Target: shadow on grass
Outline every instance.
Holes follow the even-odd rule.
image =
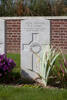
[[[27,80],[29,79],[25,79],[23,78],[22,80],[20,73],[18,72],[11,72],[10,74],[6,75],[6,76],[1,78],[0,80],[0,84],[5,85],[18,85],[31,84],[35,83],[35,81]]]
[[[16,84],[19,79],[20,79],[20,74],[16,72],[11,72],[13,73],[7,74],[4,78],[3,76],[0,80],[0,84]]]
[[[60,80],[59,78],[59,81],[57,77],[50,77],[48,80],[48,85],[54,87],[60,88],[64,88],[67,89],[67,76],[65,76],[63,80]]]

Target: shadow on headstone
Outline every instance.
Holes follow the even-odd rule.
[[[26,84],[35,83],[35,79],[32,78],[32,74],[31,76],[28,74],[29,73],[24,70],[21,71],[21,76],[23,83],[28,83]]]

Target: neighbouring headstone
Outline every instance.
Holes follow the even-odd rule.
[[[32,18],[30,19],[25,19],[21,21],[21,64],[22,76],[25,78],[35,79],[37,78],[39,73],[40,73],[40,64],[38,62],[38,58],[36,54],[40,55],[41,52],[45,44],[46,45],[50,44],[50,20],[46,20],[43,18],[44,19],[40,18]]]
[[[5,21],[1,19],[0,20],[0,54],[4,54],[5,52]]]

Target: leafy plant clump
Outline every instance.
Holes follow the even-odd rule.
[[[12,69],[17,65],[15,63],[12,59],[8,58],[7,57],[4,53],[3,55],[0,55],[0,77],[4,77],[5,76],[12,71]]]
[[[55,62],[57,58],[60,54],[60,52],[56,52],[56,50],[52,48],[50,48],[50,45],[47,45],[44,50],[42,56],[42,58],[40,58],[41,68],[40,69],[41,73],[40,73],[45,86],[47,86],[48,78],[50,73],[54,67]]]
[[[38,61],[40,64],[40,74],[39,72],[41,79],[42,77],[42,80],[45,86],[47,86],[47,82],[48,82],[49,75],[54,67],[56,67],[54,65],[57,58],[60,54],[60,52],[57,52],[57,50],[53,48],[50,47],[50,45],[47,45],[47,47],[46,45],[39,56],[36,52],[32,52],[38,57]]]
[[[54,81],[55,79],[54,84],[54,85],[59,87],[66,88],[67,88],[67,60],[65,56],[62,51],[61,49],[61,56],[60,56],[58,60],[57,58],[57,64],[55,64],[55,68],[53,70],[53,77],[55,77]]]

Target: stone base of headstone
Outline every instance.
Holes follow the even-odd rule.
[[[23,82],[28,83],[34,83],[34,82],[41,85],[42,86],[44,86],[44,84],[42,80],[38,74],[32,71],[25,69],[21,71],[21,77],[23,81]]]
[[[36,73],[32,71],[27,69],[23,69],[21,72],[21,77],[25,79],[31,80],[35,80],[40,77],[39,76],[37,73]]]

